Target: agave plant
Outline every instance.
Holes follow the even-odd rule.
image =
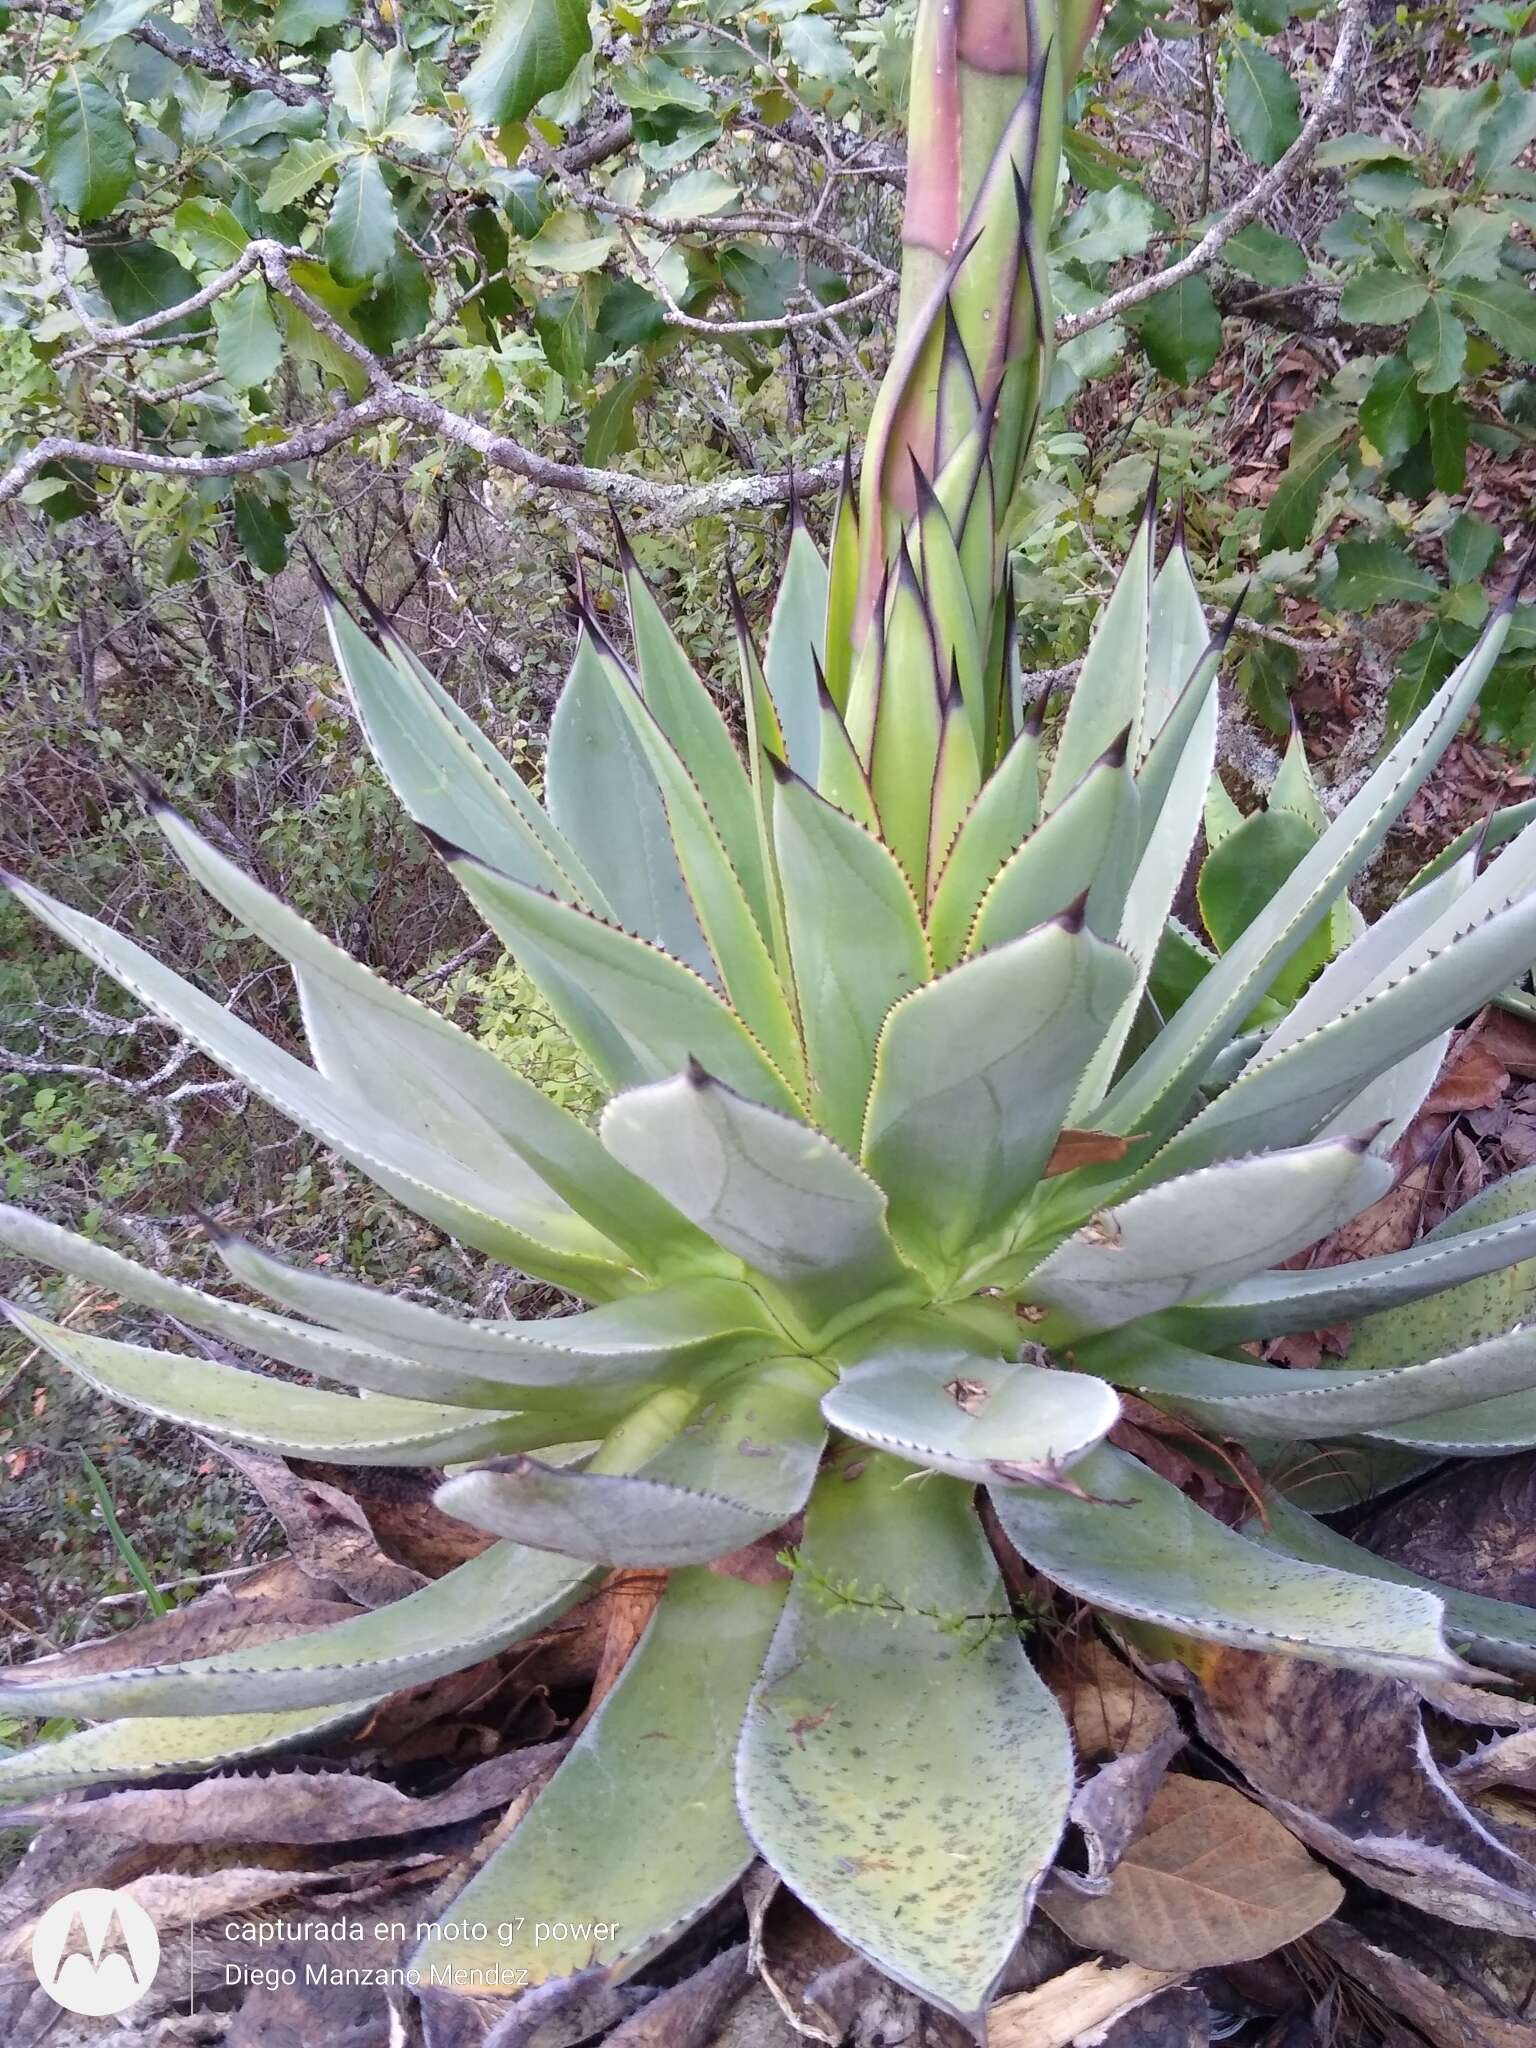
[[[159,803],[157,821],[193,877],[294,969],[312,1064],[279,1049],[112,928],[17,883],[27,908],[267,1101],[461,1243],[595,1304],[551,1321],[462,1320],[218,1236],[232,1278],[274,1306],[193,1290],[20,1210],[0,1221],[7,1246],[337,1390],[95,1336],[13,1310],[23,1333],[117,1400],[226,1440],[337,1462],[448,1466],[440,1504],[498,1540],[399,1604],[302,1635],[175,1664],[89,1670],[48,1658],[4,1681],[0,1704],[95,1724],[0,1765],[5,1793],[150,1777],[273,1752],[360,1717],[389,1691],[483,1660],[551,1622],[613,1566],[666,1568],[668,1587],[633,1658],[548,1785],[422,1948],[421,1969],[471,1989],[644,1964],[762,1856],[842,1937],[954,2014],[981,2015],[1061,1839],[1074,1786],[1069,1735],[1014,1623],[998,1550],[1117,1621],[1429,1681],[1468,1671],[1452,1643],[1497,1666],[1536,1669],[1536,1613],[1406,1582],[1280,1497],[1242,1534],[1111,1442],[1125,1388],[1274,1464],[1314,1438],[1433,1456],[1536,1442],[1536,1333],[1514,1328],[1505,1271],[1536,1254],[1536,1187],[1517,1176],[1416,1249],[1339,1267],[1286,1266],[1389,1187],[1389,1146],[1431,1086],[1449,1030],[1536,956],[1536,834],[1465,853],[1366,929],[1345,891],[1459,729],[1506,636],[1508,609],[1333,821],[1317,813],[1267,903],[1206,943],[1169,922],[1211,786],[1223,631],[1210,634],[1180,539],[1157,565],[1152,501],[1056,730],[1022,700],[1001,534],[1050,369],[1041,231],[1054,192],[1063,89],[1089,24],[1081,7],[1050,34],[1014,0],[924,1],[917,38],[914,189],[896,356],[824,561],[799,518],[761,658],[740,605],[734,721],[696,674],[626,547],[627,652],[586,602],[538,801],[386,624],[326,597],[335,651],[369,744],[405,806],[612,1092],[595,1130],[551,1102],[443,1017],[377,980]],[[1344,1319],[1359,1324],[1347,1365],[1296,1375],[1237,1347]],[[751,1546],[793,1554],[778,1576],[736,1561]],[[529,1907],[566,1930],[534,1946]]]

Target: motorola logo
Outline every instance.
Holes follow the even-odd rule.
[[[128,1893],[92,1888],[71,1892],[54,1903],[41,1917],[32,1937],[32,1961],[40,1986],[59,2006],[78,2015],[110,2018],[137,2002],[152,1985],[161,1959],[157,1929],[146,1911]]]

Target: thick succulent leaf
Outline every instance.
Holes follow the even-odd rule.
[[[1175,1114],[1207,1067],[1314,926],[1320,913],[1344,890],[1437,763],[1471,709],[1508,635],[1508,606],[1501,606],[1474,648],[1290,876],[1267,909],[1199,985],[1115,1091],[1107,1104],[1111,1129],[1129,1133]]]
[[[1397,1144],[1434,1086],[1450,1043],[1451,1032],[1448,1028],[1384,1071],[1344,1105],[1324,1128],[1324,1135],[1381,1126],[1373,1145],[1385,1156]],[[1437,877],[1410,900],[1419,907],[1419,926],[1399,925],[1406,941],[1424,929],[1472,886],[1476,876],[1476,856],[1471,854]],[[1389,916],[1408,908],[1403,902]],[[1279,1028],[1288,1028],[1288,1018]]]
[[[423,1361],[365,1340],[307,1326],[244,1304],[215,1297],[153,1272],[109,1248],[79,1236],[20,1209],[0,1206],[0,1245],[126,1299],[176,1318],[182,1323],[298,1369],[346,1384],[417,1399],[428,1394],[456,1404],[505,1410],[512,1402],[507,1386],[484,1374],[477,1362]]]
[[[554,1777],[513,1832],[448,1909],[446,1918],[413,1958],[420,1967],[457,1973],[444,1981],[505,1983],[508,1968],[529,1985],[595,1966],[622,1978],[663,1948],[725,1892],[753,1857],[732,1797],[732,1755],[743,1712],[784,1601],[783,1583],[760,1586],[700,1569],[675,1574],[638,1648]],[[535,1922],[564,1931],[536,1940]],[[497,1934],[503,1922],[516,1928],[510,1941]]]
[[[410,816],[529,884],[585,903],[600,914],[609,910],[600,887],[512,767],[380,619],[376,624],[382,645],[363,631],[331,590],[323,591],[326,622],[335,656],[368,744]]]
[[[961,824],[980,790],[981,772],[974,736],[974,721],[957,686],[952,686],[942,706],[940,739],[932,790],[927,871],[930,891]]]
[[[1158,1318],[1157,1329],[1171,1338],[1212,1351],[1243,1342],[1350,1321],[1356,1323],[1351,1359],[1398,1364],[1433,1355],[1435,1346],[1502,1329],[1529,1311],[1529,1282],[1517,1271],[1521,1262],[1536,1259],[1536,1167],[1509,1177],[1473,1200],[1421,1243],[1400,1252],[1329,1267],[1264,1272]],[[1460,1301],[1461,1285],[1484,1277],[1493,1276],[1493,1292]],[[1428,1297],[1437,1297],[1426,1309],[1391,1317],[1383,1313]],[[1483,1321],[1485,1305],[1499,1320]],[[1516,1268],[1506,1290],[1505,1273]]]
[[[1071,1746],[1056,1705],[1024,1656],[999,1575],[962,1483],[934,1476],[915,1486],[909,1466],[857,1451],[827,1471],[813,1495],[796,1579],[743,1732],[737,1778],[740,1807],[754,1841],[786,1883],[833,1930],[923,1997],[967,2017],[979,2014],[1020,1936],[1029,1899],[1056,1851],[1072,1790]]]
[[[521,779],[383,619],[373,618],[376,646],[330,593],[326,617],[338,664],[350,691],[365,737],[402,803],[417,823],[517,878],[651,935],[694,964],[708,957],[683,890],[654,787],[636,776],[633,762],[615,754],[618,735],[603,689],[582,688],[583,651],[553,723],[544,781],[552,813],[546,816]],[[565,762],[573,752],[580,755],[591,811],[557,805]],[[588,1036],[602,1036],[602,1020],[575,985],[561,989],[565,1011],[588,1009]],[[577,821],[583,824],[581,855],[560,827]],[[617,819],[624,820],[621,859],[612,858]],[[594,696],[600,715],[595,722],[579,708]],[[589,851],[601,856],[594,867],[582,856]]]
[[[653,942],[710,980],[716,972],[683,878],[659,789],[633,725],[613,691],[590,636],[579,634],[574,661],[551,720],[545,767],[545,794],[552,816],[581,850],[588,868],[599,880],[611,920]],[[472,837],[458,838],[452,825],[412,812],[446,839],[519,880],[531,879],[494,860]]]
[[[990,1494],[1002,1527],[1026,1560],[1071,1593],[1106,1609],[1212,1640],[1407,1678],[1465,1677],[1468,1672],[1442,1641],[1440,1601],[1427,1594],[1280,1557],[1223,1526],[1150,1469],[1105,1444],[1076,1463],[1072,1477],[1082,1496],[1036,1486],[993,1486]]]
[[[749,777],[722,715],[672,632],[621,533],[621,558],[632,627],[635,663],[645,701],[695,780],[763,932],[769,930],[768,883],[763,870],[754,799]]]
[[[244,1284],[351,1337],[384,1345],[404,1360],[481,1374],[502,1387],[502,1406],[581,1404],[594,1395],[625,1394],[650,1386],[675,1383],[757,1356],[773,1348],[772,1326],[755,1295],[741,1282],[702,1279],[634,1295],[623,1302],[563,1317],[524,1321],[458,1319],[411,1301],[315,1269],[290,1266],[243,1240],[221,1233],[215,1242],[228,1268]]]
[[[1118,927],[1136,855],[1138,799],[1123,737],[1089,768],[1080,782],[1008,860],[984,892],[965,949],[974,954],[1016,938],[1056,916],[1085,895],[1088,927],[1109,939]]]
[[[236,1715],[255,1710],[313,1708],[368,1700],[478,1664],[559,1619],[599,1576],[592,1566],[501,1542],[402,1599],[324,1627],[177,1663],[75,1672],[69,1652],[6,1673],[0,1683],[0,1704],[22,1714],[165,1716],[191,1712]]]
[[[1319,1368],[1302,1373],[1188,1350],[1137,1331],[1119,1331],[1075,1347],[1074,1356],[1084,1369],[1141,1392],[1218,1432],[1240,1438],[1297,1439],[1372,1432],[1381,1426],[1443,1416],[1450,1409],[1536,1388],[1536,1330],[1517,1330],[1442,1356],[1399,1366]]]
[[[1431,1454],[1446,1456],[1500,1456],[1536,1446],[1536,1393],[1511,1394],[1415,1421],[1382,1426],[1368,1432],[1374,1439]]]
[[[1443,1271],[1439,1289],[1428,1300],[1359,1318],[1353,1329],[1350,1364],[1371,1368],[1387,1368],[1429,1360],[1448,1350],[1521,1329],[1536,1312],[1536,1258],[1514,1261],[1511,1242],[1505,1239],[1506,1256],[1497,1266],[1448,1285],[1455,1273]],[[1447,1219],[1416,1250],[1427,1255],[1442,1249],[1453,1255],[1458,1245],[1484,1238],[1505,1224],[1530,1224],[1529,1209],[1536,1201],[1536,1169],[1528,1169],[1488,1188]]]
[[[821,1405],[833,1427],[878,1449],[974,1483],[1052,1474],[1101,1441],[1119,1417],[1120,1402],[1104,1381],[1046,1366],[1027,1356],[1020,1362],[980,1349],[973,1333],[935,1316],[897,1318],[840,1355],[841,1377]]]
[[[1517,804],[1501,807],[1466,828],[1419,871],[1404,893],[1410,893],[1423,887],[1447,868],[1454,865],[1470,852],[1491,853],[1521,832],[1527,825],[1536,822],[1536,797]]]
[[[791,774],[778,775],[774,795],[774,835],[799,1006],[806,1041],[817,1122],[848,1149],[857,1146],[880,1028],[893,1003],[928,980],[930,963],[917,905],[902,869],[882,842]]]
[[[221,1438],[294,1456],[340,1463],[415,1465],[460,1461],[514,1448],[530,1427],[523,1419],[382,1396],[361,1399],[299,1386],[204,1359],[160,1352],[75,1331],[2,1303],[0,1308],[23,1334],[104,1393],[143,1412]],[[558,1424],[548,1417],[533,1430],[542,1442],[559,1441]]]
[[[679,756],[631,676],[592,624],[584,630],[596,646],[600,667],[633,728],[660,789],[679,863],[722,985],[734,1009],[797,1088],[803,1083],[803,1058],[794,1020],[769,949],[766,922],[760,926],[738,873],[687,764]],[[756,844],[753,857],[760,862],[763,850]]]
[[[1126,732],[1131,761],[1139,756],[1146,693],[1155,499],[1149,491],[1144,516],[1110,598],[1099,615],[1086,656],[1080,668],[1045,791],[1045,812],[1052,813],[1120,735]]]
[[[1520,1673],[1536,1673],[1536,1608],[1476,1595],[1438,1583],[1354,1543],[1283,1498],[1273,1496],[1265,1500],[1263,1522],[1255,1518],[1244,1530],[1253,1540],[1305,1560],[1400,1585],[1408,1585],[1440,1597],[1444,1607],[1444,1624],[1448,1637],[1475,1650],[1478,1660]]]
[[[671,1567],[709,1562],[774,1531],[804,1507],[826,1439],[818,1402],[826,1375],[805,1359],[783,1358],[751,1369],[703,1399],[669,1444],[629,1476],[554,1468],[526,1458],[503,1460],[451,1478],[436,1493],[439,1507],[476,1527],[546,1550],[610,1565]]]
[[[420,1145],[442,1151],[534,1212],[572,1210],[600,1235],[590,1241],[593,1254],[611,1257],[614,1244],[645,1268],[709,1258],[695,1231],[610,1158],[591,1130],[441,1015],[371,973],[229,861],[169,808],[156,806],[156,822],[193,878],[293,966],[315,1067],[369,1116],[401,1125]]]
[[[885,1198],[878,1186],[824,1134],[737,1095],[695,1066],[686,1074],[619,1097],[603,1112],[601,1137],[619,1159],[641,1174],[724,1248],[747,1262],[810,1334],[828,1331],[853,1311],[862,1319],[914,1297],[921,1285],[900,1258],[885,1227]]]
[[[87,1728],[21,1752],[0,1756],[0,1800],[29,1799],[47,1793],[77,1790],[96,1783],[124,1783],[170,1775],[199,1774],[245,1758],[277,1753],[304,1744],[308,1738],[331,1734],[361,1718],[366,1702],[359,1702],[336,1711],[297,1710],[172,1719],[114,1721]]]
[[[814,785],[819,781],[822,720],[818,704],[817,675],[824,651],[823,639],[829,596],[828,569],[800,514],[797,501],[784,569],[773,609],[765,654],[765,676],[791,766]]]
[[[935,965],[941,969],[953,966],[961,957],[982,898],[1002,867],[1035,830],[1039,809],[1039,731],[1026,728],[1018,737],[967,813],[946,859],[929,907],[928,929]]]
[[[1145,1171],[1160,1177],[1243,1152],[1258,1144],[1291,1145],[1316,1133],[1368,1084],[1479,1007],[1536,956],[1536,891],[1489,914],[1477,903],[1481,880],[1447,914],[1462,923],[1450,931],[1440,919],[1422,936],[1419,951],[1385,971],[1345,1015],[1276,1050],[1267,1042],[1239,1077],[1169,1142]]]
[[[1136,778],[1138,853],[1125,891],[1117,941],[1138,966],[1137,979],[1100,1046],[1074,1102],[1073,1115],[1087,1121],[1110,1086],[1137,1018],[1199,829],[1204,791],[1212,773],[1219,709],[1216,681],[1227,642],[1224,634],[1209,642],[1167,713]]]
[[[1224,1162],[1142,1192],[1095,1218],[1050,1254],[1023,1285],[1029,1300],[1056,1312],[1062,1323],[1049,1336],[1108,1329],[1197,1297],[1291,1255],[1330,1233],[1385,1192],[1394,1179],[1390,1164],[1370,1154],[1359,1140],[1329,1140],[1310,1146]]]
[[[1058,921],[971,960],[908,996],[892,1012],[880,1037],[864,1132],[863,1161],[890,1197],[893,1233],[929,1270],[948,1271],[968,1262],[1027,1197],[1050,1157],[1076,1083],[1133,978],[1130,960],[1069,921]]]
[[[879,822],[867,775],[842,715],[824,684],[820,691],[821,735],[816,787],[817,793],[875,836],[879,836]]]
[[[941,668],[937,629],[905,544],[900,551],[885,620],[869,777],[885,839],[919,899],[926,900],[932,788],[941,735],[942,708],[949,672]]]
[[[1455,876],[1440,876],[1435,893],[1419,892],[1403,897],[1363,931],[1348,948],[1328,962],[1314,982],[1287,1008],[1269,1033],[1279,1051],[1348,1013],[1373,988],[1390,979],[1397,964],[1420,954],[1424,936],[1447,908],[1463,899],[1476,873],[1476,859],[1461,863]]]
[[[851,450],[845,449],[844,467],[831,538],[823,668],[828,691],[839,712],[846,708],[851,678],[860,567],[860,546],[858,496],[852,473]]]
[[[927,479],[919,474],[914,558],[926,595],[935,630],[939,673],[944,682],[957,686],[972,743],[970,752],[978,767],[986,755],[996,720],[996,705],[988,706],[984,658],[968,585],[949,518]],[[947,851],[947,839],[939,852]]]
[[[137,999],[275,1108],[314,1134],[411,1209],[468,1244],[518,1269],[602,1300],[622,1288],[632,1276],[624,1261],[579,1219],[545,1203],[532,1215],[506,1191],[375,1114],[364,1114],[354,1100],[166,967],[125,936],[20,882],[11,889],[31,912],[113,977]]]
[[[1151,586],[1144,705],[1138,738],[1137,759],[1144,762],[1208,645],[1209,631],[1184,541],[1182,511],[1176,521],[1173,540]]]
[[[603,1047],[589,1043],[584,1048],[616,1087],[677,1072],[694,1054],[740,1091],[792,1112],[798,1107],[792,1088],[742,1022],[692,970],[646,942],[451,851],[445,856],[468,894],[503,942],[541,979],[537,961],[548,957],[607,1014],[626,1051],[625,1071],[604,1065]],[[567,1012],[563,1021],[581,1043],[581,1020]],[[558,1010],[558,991],[545,985],[548,996]]]
[[[1181,846],[1181,866],[1187,867],[1206,806],[1206,792],[1213,782],[1214,729],[1219,715],[1217,679],[1235,621],[1235,615],[1225,621],[1215,635],[1203,642],[1137,771],[1141,858],[1145,858],[1162,832],[1170,831]],[[1189,789],[1197,764],[1201,771],[1198,790]]]

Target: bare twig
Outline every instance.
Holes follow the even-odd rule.
[[[269,289],[291,301],[336,348],[356,362],[371,389],[356,403],[279,441],[245,449],[198,455],[172,455],[60,436],[48,436],[17,459],[0,479],[0,504],[10,500],[49,464],[73,462],[144,474],[195,479],[239,476],[316,458],[372,426],[403,420],[479,456],[492,468],[506,470],[544,488],[609,499],[618,504],[680,521],[736,509],[786,503],[794,490],[817,491],[837,484],[841,465],[836,459],[795,474],[745,475],[706,484],[675,483],[550,459],[446,406],[415,387],[395,380],[382,362],[291,277],[288,252],[276,241],[258,239],[247,246],[236,263],[187,301],[120,328],[102,326],[82,310],[95,347],[142,344],[145,331],[173,321],[249,275],[261,274]]]
[[[1340,14],[1338,39],[1329,68],[1300,133],[1285,154],[1236,201],[1185,256],[1160,271],[1135,281],[1082,313],[1065,317],[1056,324],[1057,342],[1068,342],[1211,267],[1230,238],[1259,217],[1276,195],[1288,186],[1310,158],[1336,114],[1341,110],[1352,82],[1353,69],[1363,46],[1367,27],[1369,0],[1345,0]]]
[[[326,102],[329,96],[315,88],[302,85],[279,71],[246,58],[228,47],[172,37],[152,21],[143,21],[127,32],[129,36],[180,67],[195,70],[249,90],[266,90],[289,106]],[[80,21],[83,10],[66,0],[9,0],[9,12],[50,17],[71,23]]]

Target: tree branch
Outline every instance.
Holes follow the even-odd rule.
[[[0,505],[16,497],[47,465],[70,462],[135,473],[195,479],[243,476],[321,456],[366,428],[392,420],[404,420],[476,454],[491,468],[507,471],[543,488],[597,497],[680,521],[736,509],[787,502],[796,490],[819,490],[837,484],[842,469],[837,459],[796,474],[746,475],[707,484],[675,483],[550,459],[458,412],[390,375],[384,363],[291,278],[288,252],[275,240],[259,239],[249,243],[236,262],[189,299],[122,326],[103,326],[77,305],[95,348],[140,345],[153,331],[205,306],[247,276],[259,273],[270,290],[293,303],[334,346],[357,363],[370,388],[364,399],[279,441],[247,449],[199,455],[171,455],[62,436],[48,436],[16,460],[0,479]]]
[[[1086,311],[1060,319],[1055,329],[1058,343],[1070,341],[1211,267],[1231,237],[1258,218],[1274,197],[1287,187],[1313,154],[1346,95],[1355,62],[1363,46],[1367,25],[1369,0],[1344,0],[1339,19],[1339,36],[1329,68],[1303,127],[1286,153],[1235,202],[1184,257],[1160,271],[1133,282]]]
[[[230,48],[171,37],[149,20],[128,31],[129,36],[182,68],[193,69],[249,90],[266,90],[290,106],[326,101],[328,95],[290,79],[282,72],[242,56]],[[47,16],[74,24],[80,20],[83,10],[68,0],[8,0],[9,12]]]

